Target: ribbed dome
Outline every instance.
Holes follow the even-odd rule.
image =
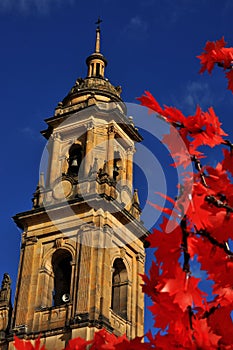
[[[63,101],[63,105],[64,107],[72,105],[81,102],[84,98],[86,99],[94,97],[96,100],[106,102],[122,102],[120,95],[121,93],[121,87],[119,86],[114,87],[106,78],[90,77],[84,79],[78,78],[75,84],[70,91]]]

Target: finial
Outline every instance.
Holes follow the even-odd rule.
[[[140,205],[139,197],[138,194],[138,190],[136,189],[134,189],[133,200],[133,204]]]
[[[37,184],[41,187],[39,188],[45,188],[45,185],[44,172],[42,172],[40,173],[39,184]]]
[[[94,24],[97,24],[96,32],[96,36],[95,51],[96,53],[100,53],[100,24],[102,21],[99,16],[98,19],[96,23]]]
[[[100,23],[104,22],[99,18],[101,17],[98,17],[98,19],[96,23],[94,24],[97,24],[97,29],[100,29]]]

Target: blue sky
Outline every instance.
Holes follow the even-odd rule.
[[[38,181],[40,159],[45,143],[39,131],[45,128],[44,119],[52,116],[57,103],[62,100],[79,76],[86,77],[85,58],[94,51],[95,20],[100,16],[103,20],[102,27],[102,51],[108,60],[106,75],[114,85],[122,85],[123,91],[122,97],[126,102],[136,103],[135,98],[141,95],[145,89],[151,91],[161,104],[175,105],[186,113],[194,113],[197,103],[205,110],[212,105],[223,124],[224,130],[229,133],[232,140],[232,121],[233,99],[232,93],[226,90],[227,83],[221,71],[216,69],[211,77],[199,74],[199,61],[195,58],[202,50],[207,40],[215,40],[224,36],[229,45],[233,47],[233,2],[229,0],[138,0],[131,1],[113,0],[85,1],[69,0],[1,0],[0,9],[1,56],[0,62],[1,118],[2,127],[1,144],[1,163],[0,172],[2,188],[2,205],[0,259],[0,277],[5,272],[9,272],[15,282],[16,279],[20,245],[20,232],[16,227],[11,218],[14,214],[30,209],[32,196]],[[216,156],[213,152],[209,161],[216,164]],[[162,158],[161,165],[166,168],[167,161]],[[155,153],[157,146],[152,145]]]

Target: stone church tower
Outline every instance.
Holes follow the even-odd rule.
[[[45,120],[48,126],[42,134],[48,141],[42,160],[43,172],[33,198],[33,209],[14,216],[15,223],[22,229],[22,242],[14,307],[12,312],[10,302],[10,277],[5,273],[0,292],[0,349],[13,349],[13,334],[23,339],[34,339],[40,336],[47,349],[63,349],[71,338],[80,337],[92,339],[94,332],[103,327],[117,335],[127,334],[128,339],[143,335],[144,319],[144,297],[141,290],[141,279],[139,275],[144,273],[145,253],[143,244],[147,231],[140,222],[140,210],[137,191],[133,189],[133,156],[135,151],[134,144],[142,140],[131,119],[126,116],[126,107],[120,98],[121,88],[113,86],[105,76],[106,60],[100,51],[100,30],[99,23],[96,30],[95,51],[86,60],[88,71],[86,79],[79,78],[66,97],[57,106],[53,117]]]

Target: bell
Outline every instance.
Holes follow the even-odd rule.
[[[78,167],[78,163],[76,158],[72,160],[71,165],[73,167]]]

